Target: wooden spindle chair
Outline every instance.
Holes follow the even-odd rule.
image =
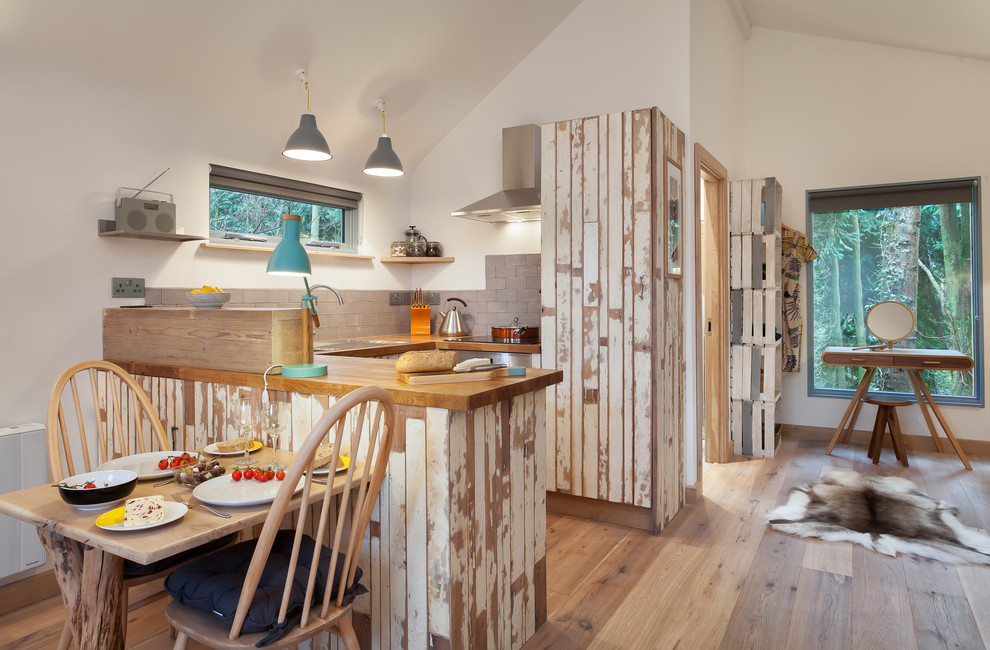
[[[173,448],[153,404],[141,386],[126,370],[110,362],[94,360],[76,363],[64,371],[57,379],[50,394],[46,419],[47,457],[52,480],[57,482],[74,475],[92,471],[104,462],[127,455],[160,451],[167,455]],[[125,631],[128,605],[128,588],[163,578],[178,565],[200,555],[195,550],[149,566],[125,562],[123,581],[125,589],[121,597]],[[72,639],[72,629],[67,619],[57,646],[58,650],[66,650]],[[200,547],[204,552],[232,542],[233,536]]]
[[[243,581],[233,618],[224,623],[214,613],[196,609],[174,600],[166,607],[166,616],[178,633],[174,649],[183,650],[189,638],[213,648],[250,648],[271,633],[267,630],[241,634],[259,587],[259,583],[286,514],[299,509],[293,531],[282,531],[293,539],[285,576],[280,575],[267,588],[280,595],[276,625],[283,626],[282,636],[261,647],[292,647],[325,631],[340,636],[348,650],[359,648],[352,622],[352,607],[344,597],[354,581],[362,541],[383,482],[393,441],[394,402],[382,388],[372,386],[355,390],[341,398],[318,421],[297,452],[286,473],[258,539],[251,542],[250,561],[243,574]],[[311,491],[325,489],[312,481],[315,452],[324,441],[334,443],[327,477],[332,484],[336,475],[344,481],[343,491],[327,489],[312,508],[299,508],[297,503],[309,503]],[[329,575],[320,576],[326,586],[321,599],[317,590],[318,561],[310,561],[308,568],[300,558],[300,547],[312,543],[306,532],[314,530],[315,525],[315,547],[310,557],[319,559],[325,548],[329,550]],[[303,567],[302,575],[309,575],[302,601],[299,622],[286,624],[297,567]],[[205,559],[187,566],[189,576],[198,576],[198,566],[209,564]],[[344,475],[340,452],[350,453],[350,461]],[[298,493],[294,491],[301,478],[304,484]],[[165,584],[170,591],[174,575]],[[332,589],[335,579],[340,582],[338,589]]]

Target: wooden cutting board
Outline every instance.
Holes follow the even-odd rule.
[[[494,370],[467,372],[454,372],[450,371],[432,372],[410,373],[397,372],[396,376],[399,381],[409,384],[430,384],[453,383],[483,381],[507,376],[508,368],[499,368]]]

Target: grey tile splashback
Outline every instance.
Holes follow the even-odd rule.
[[[463,315],[473,335],[488,334],[490,327],[509,325],[518,317],[520,324],[539,327],[541,311],[540,290],[540,255],[536,254],[486,255],[486,288],[482,290],[451,290],[441,292],[441,305],[432,309],[432,331],[436,332],[440,322],[439,312],[448,297],[462,298],[469,306]],[[317,289],[318,311],[321,327],[315,332],[317,340],[404,333],[409,332],[410,322],[409,306],[389,306],[389,291],[369,290],[351,290],[336,286],[344,298],[344,305],[339,305],[331,292]],[[304,289],[230,289],[231,297],[228,305],[232,307],[299,307]],[[146,291],[146,304],[165,306],[189,306],[184,294],[190,289],[149,287]]]

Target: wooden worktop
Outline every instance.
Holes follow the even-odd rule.
[[[562,371],[527,368],[525,377],[506,377],[484,381],[447,384],[409,385],[396,380],[395,360],[360,358],[326,355],[316,355],[316,361],[328,365],[328,375],[324,377],[304,378],[287,378],[269,373],[267,386],[271,389],[310,394],[340,396],[362,386],[375,385],[383,387],[397,404],[432,407],[463,411],[470,410],[506,399],[545,388],[560,382],[563,376]],[[264,376],[259,373],[245,373],[122,361],[114,361],[133,374],[254,387],[264,387]]]
[[[433,334],[427,335],[390,334],[367,337],[355,337],[375,341],[396,341],[396,346],[373,345],[366,348],[354,348],[324,353],[335,356],[369,357],[403,353],[407,351],[436,349],[515,353],[516,354],[539,354],[541,350],[540,343],[487,343],[461,340],[453,341],[447,340],[455,337],[444,336]],[[317,341],[314,345],[318,347],[321,343]]]

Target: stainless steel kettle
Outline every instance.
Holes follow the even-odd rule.
[[[441,311],[440,314],[442,320],[438,331],[438,335],[455,337],[458,336],[465,336],[469,334],[468,328],[462,317],[462,313],[457,312],[456,305],[451,307],[448,311]],[[445,304],[453,301],[460,302],[466,310],[467,307],[466,302],[459,298],[453,297],[447,299]]]

